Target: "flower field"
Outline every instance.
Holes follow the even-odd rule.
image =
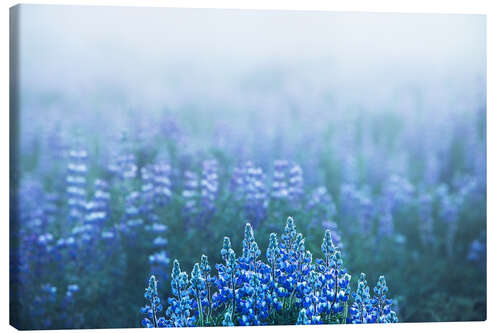
[[[238,138],[218,130],[209,150],[191,153],[191,138],[170,120],[151,131],[122,132],[106,146],[79,131],[69,136],[52,128],[21,135],[21,153],[18,157],[13,191],[11,273],[12,321],[23,328],[100,327],[135,327],[143,321],[144,326],[239,325],[391,321],[478,320],[485,319],[485,209],[486,201],[484,111],[475,110],[459,121],[445,121],[436,128],[434,140],[412,142],[414,132],[402,128],[397,113],[378,115],[332,131],[328,125],[318,137],[287,138],[301,132],[287,130],[281,145],[278,135],[271,146],[238,145]],[[141,313],[144,286],[148,285],[146,314]],[[163,301],[163,311],[154,302],[156,296]],[[386,280],[391,291],[384,293]],[[442,130],[450,133],[443,141]],[[460,135],[466,128],[470,135]],[[257,305],[256,298],[266,300]]]
[[[478,15],[436,15],[130,8],[62,6],[20,6],[18,72],[12,83],[10,185],[10,323],[21,329],[340,324],[486,320],[486,135],[485,18]]]

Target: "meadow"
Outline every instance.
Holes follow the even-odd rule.
[[[102,101],[118,97],[108,94],[80,105],[59,96],[48,95],[24,101],[22,112],[16,115],[12,130],[10,243],[11,324],[22,329],[134,327],[145,326],[230,325],[456,321],[486,320],[486,110],[481,98],[469,99],[459,95],[445,100],[409,90],[410,109],[404,102],[387,107],[359,103],[356,107],[334,103],[335,95],[318,95],[316,104],[281,92],[267,95],[266,76],[255,76],[242,83],[242,91],[256,99],[237,110],[215,100],[150,110],[143,108],[111,108]],[[270,100],[279,94],[279,103]]]

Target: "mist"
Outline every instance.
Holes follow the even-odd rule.
[[[440,98],[445,90],[453,89],[458,94],[476,87],[485,79],[485,16],[477,15],[355,13],[196,9],[57,6],[23,6],[20,16],[20,45],[21,90],[30,94],[56,94],[72,100],[102,97],[103,88],[121,96],[124,104],[156,108],[168,105],[174,108],[192,102],[193,96],[198,101],[223,103],[235,108],[247,103],[253,89],[244,85],[258,80],[266,82],[266,93],[280,95],[282,89],[302,95],[301,99],[314,99],[319,92],[333,94],[338,102],[365,106],[384,105],[408,89],[419,89],[433,98]]]

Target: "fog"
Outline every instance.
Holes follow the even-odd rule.
[[[398,14],[196,9],[54,6],[22,5],[20,9],[20,72],[22,97],[30,99],[41,95],[62,96],[73,103],[87,103],[92,100],[111,105],[116,104],[155,108],[168,106],[174,109],[187,103],[220,103],[236,109],[254,102],[255,90],[268,96],[263,102],[269,104],[286,95],[297,97],[307,105],[324,93],[333,94],[338,105],[360,105],[371,109],[388,104],[403,103],[408,90],[417,90],[433,99],[449,98],[450,89],[460,96],[473,88],[475,94],[484,95],[484,77],[486,62],[485,15]]]

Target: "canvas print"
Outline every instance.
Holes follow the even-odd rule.
[[[29,329],[352,324],[393,324],[404,322],[483,321],[486,317],[486,17],[481,15],[291,11],[84,6],[20,5],[11,8],[10,210],[10,323],[18,329]]]

